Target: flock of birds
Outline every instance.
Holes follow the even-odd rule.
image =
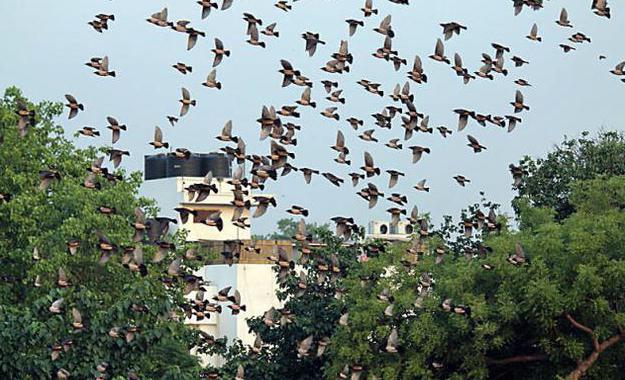
[[[251,227],[244,211],[254,208],[253,218],[262,216],[269,207],[278,207],[274,197],[250,196],[252,190],[263,189],[266,181],[276,181],[282,176],[299,171],[308,185],[318,174],[337,187],[343,186],[345,179],[331,172],[295,165],[295,155],[289,148],[297,145],[297,133],[303,128],[293,122],[300,117],[300,107],[321,108],[320,115],[326,119],[338,122],[342,119],[340,108],[346,102],[337,79],[326,79],[320,82],[330,106],[322,107],[312,96],[313,81],[286,59],[281,59],[277,68],[283,77],[282,87],[295,86],[302,87],[301,97],[292,105],[264,106],[258,119],[260,140],[271,139],[269,155],[249,154],[243,137],[234,135],[232,122],[228,121],[216,139],[235,146],[225,145],[220,149],[239,164],[228,182],[232,187],[236,211],[231,221],[223,220],[217,211],[198,221],[221,231],[226,221],[242,229]],[[429,147],[407,143],[415,133],[434,134],[427,115],[417,109],[411,88],[430,81],[420,56],[416,54],[407,73],[408,82],[396,85],[388,95],[393,102],[371,116],[376,127],[391,130],[396,117],[401,123],[403,134],[384,143],[390,150],[410,150],[414,165],[431,152]],[[469,27],[456,22],[441,23],[442,33],[429,58],[437,64],[450,66],[452,72],[466,84],[476,80],[503,80],[509,75],[508,60],[518,68],[530,62],[514,54],[511,48],[492,42],[493,54],[482,53],[482,66],[476,71],[469,70],[457,52],[451,60],[445,53],[445,41],[461,34],[469,33]],[[376,207],[380,198],[385,198],[392,204],[387,210],[395,226],[407,212],[408,196],[391,190],[406,174],[397,170],[381,168],[369,152],[364,150],[362,165],[348,175],[354,188],[362,181],[368,182],[356,194],[367,202],[369,208]],[[178,220],[166,217],[146,218],[142,210],[136,209],[133,225],[135,246],[125,248],[121,261],[128,269],[145,275],[147,271],[141,243],[147,240],[159,248],[151,261],[161,263],[175,247],[165,239],[170,225]],[[457,132],[442,125],[436,128],[442,139],[464,130],[471,120],[482,126],[489,124],[512,131],[522,122],[520,115],[530,110],[521,89],[531,85],[527,79],[516,79],[517,90],[510,102],[510,113],[499,115],[485,114],[475,110],[453,109],[458,118]],[[238,290],[230,295],[231,287],[224,288],[210,301],[205,299],[201,278],[185,274],[186,294],[196,291],[196,295],[185,309],[187,316],[195,315],[198,320],[222,311],[220,303],[228,302],[233,315],[245,310]],[[103,168],[104,157],[98,158],[87,170],[84,188],[100,190],[99,175],[112,183],[125,180],[114,171],[131,152],[114,147],[127,130],[126,125],[109,115],[106,128],[111,131],[111,147],[107,150],[113,169]],[[392,45],[397,33],[388,14],[372,30],[382,36],[382,46],[371,53],[374,58],[388,62],[396,72],[409,64]],[[168,9],[164,8],[146,18],[150,24],[186,35],[188,51],[207,33],[192,27],[188,20],[168,21]],[[263,19],[245,12],[243,18],[247,25],[247,43],[257,48],[268,48],[269,38],[280,38],[276,21],[263,27]],[[341,40],[338,49],[321,69],[330,76],[348,74],[354,62],[347,40]],[[212,68],[202,85],[210,89],[221,90],[216,67],[227,61],[231,53],[219,38],[214,38]],[[201,202],[218,191],[211,172],[202,181],[186,188],[190,201]],[[469,237],[474,229],[497,228],[494,209],[487,214],[479,213],[461,223]],[[428,227],[414,206],[406,218],[421,229],[408,253],[417,257],[421,252]],[[361,10],[364,19],[346,19],[348,36],[353,36],[365,26],[365,20],[379,13],[371,0],[366,0]],[[328,147],[335,151],[337,165],[353,166],[344,132],[338,130],[334,146]],[[182,86],[179,114],[165,116],[172,126],[198,105],[190,91]],[[156,149],[170,149],[170,154],[182,159],[190,158],[191,152],[185,148],[171,149],[161,129],[156,126],[151,144]],[[108,56],[91,58],[86,64],[99,77],[117,77]],[[333,218],[337,234],[347,240],[360,229],[352,217],[338,216]],[[381,143],[375,136],[376,128],[364,130],[365,120],[355,117],[344,119],[354,131],[361,131],[358,137],[368,143]],[[25,103],[18,103],[19,131],[22,136],[34,125],[34,113]],[[100,264],[104,265],[118,249],[104,233],[98,232]],[[284,281],[296,264],[280,249],[278,256],[269,258],[279,267],[279,281]],[[301,218],[294,241],[298,241],[305,260],[310,252],[311,235],[306,232],[306,222]],[[209,17],[213,9],[224,11],[233,6],[234,0],[223,0],[222,5],[210,0],[199,0],[202,19]],[[99,14],[88,23],[97,32],[104,33],[114,26],[115,15]],[[197,260],[197,252],[190,250],[183,256],[172,260],[167,269],[168,278],[180,276],[183,260]],[[305,50],[310,57],[316,53],[318,45],[325,45],[319,34],[306,31],[302,33]],[[294,318],[287,310],[272,309],[263,316],[266,324],[287,323]],[[576,50],[576,46],[592,42],[583,32],[575,32],[561,47],[565,53]],[[63,173],[50,169],[39,172],[43,191],[62,178]],[[367,93],[384,98],[384,85],[360,78],[357,82]],[[68,116],[71,120],[86,108],[74,95],[66,94]],[[330,263],[319,263],[321,276],[336,276],[340,271],[339,257],[334,255]],[[131,326],[125,329],[114,327],[109,333],[110,337],[132,340],[139,328]],[[592,0],[592,10],[600,17],[610,18],[611,14],[606,0]],[[179,206],[176,210],[183,224],[198,217],[197,210]],[[525,7],[542,8],[542,2],[535,0],[513,0],[516,15]],[[470,308],[446,300],[442,306],[444,310],[466,315],[470,314]],[[563,28],[574,28],[566,9],[562,9],[555,23]],[[488,149],[473,136],[467,135],[467,145],[476,154]],[[508,260],[518,266],[527,261],[520,245]],[[299,344],[298,353],[306,357],[314,343],[311,335]],[[286,213],[304,218],[309,215],[309,209],[293,204]],[[525,171],[522,167],[510,165],[515,187],[520,184]],[[83,329],[81,312],[71,307],[72,325],[75,329]],[[388,195],[372,181],[383,173],[388,175]],[[386,352],[397,352],[397,331],[393,330],[388,338]],[[94,127],[85,126],[79,132],[83,137],[98,137],[102,133]],[[535,23],[526,37],[537,44],[543,40]],[[181,61],[171,66],[185,76],[195,69]],[[625,62],[621,62],[610,72],[625,82]],[[48,310],[52,313],[64,313],[64,299],[54,301]],[[57,283],[62,288],[70,285],[65,272],[59,268]],[[278,1],[274,6],[288,13],[296,3]],[[66,348],[62,343],[52,347],[52,358],[57,359]],[[472,181],[466,176],[459,174],[453,178],[461,187]],[[414,185],[416,191],[430,191],[425,178]],[[69,253],[75,253],[81,242],[76,240],[68,242]],[[301,294],[306,291],[306,275],[299,273]],[[105,214],[116,213],[114,208],[103,206],[96,211]],[[105,378],[107,364],[98,366],[99,379]],[[320,356],[329,339],[316,342]],[[67,379],[71,374],[62,368],[57,374],[59,379]],[[426,277],[421,280],[426,293],[432,281]],[[388,0],[394,3],[408,5],[409,0]],[[244,368],[239,368],[237,379],[244,379]],[[389,294],[379,294],[379,300],[389,301]],[[253,246],[245,246],[245,251],[260,252]],[[249,179],[243,165],[250,161]],[[260,349],[262,342],[259,337],[253,348]],[[236,259],[236,255],[225,258],[230,264]],[[234,251],[241,249],[242,243],[236,241]],[[2,200],[8,201],[11,194],[2,194]],[[347,315],[339,323],[347,323]]]

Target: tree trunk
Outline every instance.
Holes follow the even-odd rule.
[[[581,379],[597,360],[602,352],[612,346],[616,344],[625,337],[625,333],[620,333],[622,334],[615,335],[611,337],[602,343],[584,360],[579,363],[576,369],[569,374],[568,379],[571,380],[577,380]]]

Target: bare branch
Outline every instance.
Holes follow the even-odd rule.
[[[537,354],[535,355],[520,355],[507,358],[503,359],[499,359],[485,358],[487,365],[503,365],[515,363],[520,363],[549,360],[548,359],[547,355]]]
[[[595,351],[599,351],[599,343],[597,339],[594,334],[594,330],[582,324],[577,321],[568,313],[566,313],[565,316],[570,323],[576,328],[580,330],[585,332],[591,336],[593,346]]]

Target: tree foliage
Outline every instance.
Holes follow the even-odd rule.
[[[344,296],[343,279],[358,263],[358,258],[363,252],[373,254],[380,247],[376,244],[345,244],[343,240],[326,231],[319,234],[322,245],[313,249],[296,268],[288,270],[288,274],[280,285],[278,297],[284,303],[282,308],[276,310],[274,322],[268,324],[266,316],[251,318],[248,322],[250,331],[262,339],[262,348],[257,352],[235,340],[228,346],[222,341],[207,349],[208,353],[224,356],[226,364],[218,370],[212,369],[208,372],[219,372],[223,379],[233,379],[239,364],[245,369],[245,379],[318,379],[322,377],[323,369],[327,363],[327,351],[319,356],[319,347],[325,339],[330,340],[338,326],[339,319],[343,313],[343,306],[340,300]],[[307,353],[298,352],[298,344],[312,335],[312,345]],[[302,290],[300,272],[305,280],[306,288]],[[276,265],[275,271],[280,273],[280,268]]]
[[[570,199],[571,185],[574,181],[593,179],[600,175],[611,176],[625,175],[625,136],[620,132],[600,132],[596,138],[589,137],[589,132],[584,132],[580,138],[566,139],[544,158],[534,159],[528,156],[522,159],[520,164],[527,172],[518,188],[520,197],[527,197],[534,206],[553,208],[556,212],[558,220],[564,219],[574,211]]]
[[[122,179],[111,182],[102,175],[95,176],[99,189],[90,189],[82,186],[92,163],[102,152],[92,147],[81,151],[64,137],[62,128],[54,123],[54,118],[62,113],[62,104],[47,102],[33,104],[24,99],[19,90],[10,87],[0,101],[0,133],[3,141],[0,147],[0,193],[10,195],[0,202],[0,360],[0,372],[5,379],[39,379],[56,378],[57,370],[66,370],[72,378],[94,378],[101,374],[113,378],[134,373],[140,378],[186,379],[197,378],[200,366],[188,352],[198,337],[175,316],[183,303],[184,271],[198,264],[185,262],[179,276],[165,283],[168,265],[178,255],[173,249],[161,263],[151,263],[156,247],[146,241],[133,243],[134,209],[139,206],[150,216],[156,216],[152,202],[137,196],[141,173],[109,172]],[[147,271],[143,276],[121,264],[130,252],[124,248],[144,245]],[[25,136],[19,136],[17,111],[20,103],[35,114]],[[99,263],[104,253],[97,247],[103,234],[115,249],[108,263]],[[53,180],[47,189],[40,189],[40,171],[57,171],[60,179]],[[80,311],[83,326],[73,326],[72,309]],[[59,313],[49,310],[54,300],[63,300]],[[67,248],[70,241],[80,242],[73,256]],[[112,214],[97,212],[101,205],[115,210]],[[100,363],[109,363],[104,373],[95,370]],[[60,270],[66,275],[68,284],[59,282]],[[174,237],[164,237],[184,248]]]
[[[266,235],[256,235],[253,237],[257,240],[289,240],[296,234],[298,222],[291,218],[284,218],[277,221],[277,231]],[[319,240],[324,235],[331,232],[330,225],[326,223],[322,224],[310,223],[307,226],[307,230],[312,236],[314,240]]]
[[[427,249],[417,264],[407,268],[399,263],[406,257],[406,247],[394,246],[385,254],[370,260],[354,270],[345,282],[346,289],[345,306],[349,313],[349,323],[334,334],[330,350],[333,365],[326,367],[326,376],[334,379],[346,365],[364,367],[367,378],[404,379],[424,378],[475,379],[499,378],[528,379],[550,379],[558,377],[602,379],[623,377],[625,351],[625,255],[623,251],[625,226],[625,177],[615,177],[573,183],[569,200],[576,211],[563,221],[554,221],[552,209],[531,206],[527,201],[518,203],[522,229],[486,232],[482,237],[485,249],[466,256],[466,251],[448,247],[444,259],[437,264],[438,235],[426,238]],[[397,353],[388,352],[386,348],[392,328],[398,331]],[[391,316],[384,313],[390,301],[381,301],[378,296],[385,289],[389,289],[393,306]],[[526,254],[526,263],[515,260],[517,243]],[[432,285],[424,287],[430,277]]]

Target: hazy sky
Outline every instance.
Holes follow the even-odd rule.
[[[407,194],[411,203],[439,218],[444,214],[456,215],[459,209],[479,198],[479,191],[508,208],[513,195],[508,165],[526,154],[542,155],[565,136],[577,136],[582,130],[622,129],[625,124],[625,84],[607,72],[625,57],[622,38],[625,27],[625,6],[613,0],[611,21],[592,14],[589,1],[550,0],[540,12],[526,10],[514,18],[511,0],[468,0],[411,1],[409,6],[374,0],[380,14],[364,19],[360,10],[365,0],[304,0],[294,3],[292,12],[284,13],[267,0],[235,0],[230,10],[214,12],[204,21],[194,0],[71,1],[5,0],[0,1],[0,36],[4,58],[0,60],[0,88],[16,84],[31,100],[63,100],[64,93],[74,94],[87,110],[74,119],[59,118],[69,135],[87,124],[100,128],[104,135],[96,140],[79,139],[79,144],[110,144],[110,131],[105,129],[108,114],[129,126],[116,146],[131,150],[132,156],[122,164],[129,170],[142,170],[144,154],[154,153],[149,143],[155,124],[162,127],[166,142],[198,152],[216,151],[222,144],[214,138],[228,119],[234,120],[234,132],[248,143],[248,153],[269,153],[269,139],[260,142],[257,122],[262,106],[294,104],[304,88],[295,86],[281,88],[280,59],[285,58],[314,81],[313,97],[319,104],[317,110],[301,107],[302,119],[283,119],[302,125],[292,164],[330,171],[347,179],[340,190],[319,176],[306,186],[300,173],[269,183],[266,192],[277,195],[279,205],[253,224],[253,233],[269,233],[292,203],[311,208],[311,221],[326,221],[335,215],[354,216],[362,225],[372,219],[386,219],[390,202],[381,201],[372,212],[351,186],[347,174],[363,165],[363,151],[370,151],[379,167],[403,171],[407,175],[389,192],[387,174],[373,179],[384,193],[399,192]],[[392,151],[381,143],[404,135],[397,116],[390,131],[378,129],[370,115],[393,103],[387,95],[397,82],[403,84],[415,54],[420,54],[430,81],[421,87],[411,82],[417,108],[430,116],[430,126],[445,125],[455,130],[451,137],[416,133],[406,145],[425,145],[433,150],[417,164],[412,166],[410,150]],[[494,55],[491,41],[510,46],[513,54],[532,62],[527,66],[515,69],[507,56],[508,78],[497,76],[495,81],[477,80],[465,86],[448,66],[428,59],[442,30],[438,23],[454,20],[468,26],[468,30],[445,43],[448,58],[458,51],[471,71],[479,70],[482,51]],[[490,125],[485,128],[471,122],[465,131],[457,134],[455,108],[470,108],[486,114],[511,115],[517,77],[527,79],[534,87],[522,89],[531,112],[522,113],[523,123],[510,133]],[[370,56],[385,38],[371,30],[389,13],[396,35],[392,45],[410,64],[396,73],[389,63]],[[194,49],[186,52],[186,35],[146,23],[145,18],[167,5],[170,20],[189,19],[193,27],[207,32]],[[246,44],[244,11],[263,19],[263,26],[275,22],[281,38],[260,37],[269,45],[264,49]],[[320,80],[330,78],[339,82],[348,103],[339,107],[340,122],[322,118],[318,109],[335,105],[327,101]],[[216,70],[224,88],[220,91],[200,86],[211,69],[213,38],[218,36],[233,53]],[[354,63],[349,74],[333,75],[319,70],[338,48],[341,39],[348,39]],[[188,88],[198,105],[174,127],[169,126],[164,116],[179,113],[180,86]],[[344,132],[353,162],[351,168],[334,163],[335,152],[331,150],[338,128]],[[108,55],[118,78],[98,78],[84,64],[91,57]],[[578,50],[566,55],[557,46],[578,30],[592,38],[592,44],[577,45]],[[305,52],[301,32],[318,32],[328,44],[319,46],[312,59]],[[114,13],[116,19],[102,35],[86,24],[98,13]],[[384,99],[366,92],[355,82],[364,78],[383,84]],[[489,150],[476,155],[466,145],[466,134],[476,136]],[[565,29],[554,24],[563,6],[567,7],[574,29]],[[366,143],[356,138],[363,130],[374,128],[381,144]],[[367,25],[348,37],[347,18],[363,19]],[[543,43],[534,43],[525,38],[534,22],[539,25]],[[193,74],[183,76],[170,66],[180,61],[193,66]],[[352,115],[365,120],[365,127],[356,132],[344,120]],[[431,193],[416,192],[411,186],[426,177]],[[451,177],[461,173],[473,181],[465,188],[459,187]],[[168,189],[162,189],[155,197],[167,197]],[[609,57],[599,62],[599,54]]]

